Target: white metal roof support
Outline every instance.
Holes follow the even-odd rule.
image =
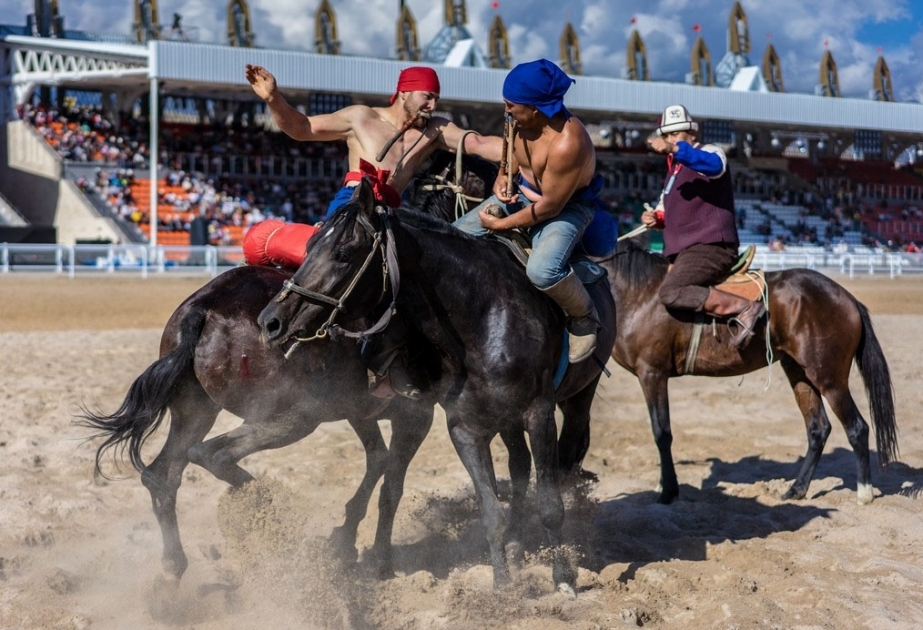
[[[149,107],[149,148],[150,206],[149,222],[150,221],[149,243],[152,251],[157,247],[158,222],[159,140],[159,84],[158,77],[159,73],[158,54],[152,40],[148,45]]]
[[[150,136],[149,146],[150,150],[149,169],[151,185],[150,190],[150,212],[149,216],[150,226],[150,245],[152,249],[157,247],[158,217],[158,187],[159,175],[158,171],[159,153],[159,85],[156,76],[151,76],[150,81],[149,100],[150,116],[149,114]]]

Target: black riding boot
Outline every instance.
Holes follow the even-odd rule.
[[[414,400],[421,398],[421,391],[410,375],[407,365],[407,340],[408,332],[407,323],[396,313],[392,318],[388,326],[378,337],[378,352],[368,360],[370,373],[369,384],[370,391],[375,397],[390,398],[394,393]]]

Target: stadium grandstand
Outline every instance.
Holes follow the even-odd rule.
[[[135,20],[131,34],[99,35],[67,30],[56,0],[39,0],[21,25],[0,24],[0,243],[130,243],[153,247],[216,245],[238,246],[248,226],[270,217],[299,222],[316,222],[343,179],[346,148],[330,143],[298,143],[279,132],[244,78],[245,63],[269,67],[289,100],[307,114],[330,112],[351,103],[386,105],[401,68],[422,63],[436,66],[442,80],[441,113],[464,127],[497,135],[502,125],[501,85],[511,61],[505,27],[498,14],[481,47],[466,25],[464,0],[445,0],[445,24],[429,45],[419,46],[415,20],[405,4],[396,15],[395,58],[351,57],[340,52],[335,11],[329,0],[321,0],[316,11],[315,51],[301,52],[254,47],[247,0],[229,0],[227,45],[198,43],[194,27],[184,28],[178,13],[169,27],[159,22],[157,0],[134,0]],[[879,57],[868,99],[840,97],[835,62],[828,50],[820,61],[820,80],[814,94],[785,93],[777,52],[768,44],[760,65],[751,63],[748,19],[737,1],[729,7],[728,51],[714,69],[701,37],[693,47],[686,83],[657,82],[647,77],[647,51],[637,30],[626,41],[628,64],[619,77],[582,76],[578,38],[571,24],[562,24],[559,65],[580,78],[567,95],[566,105],[587,124],[597,146],[599,168],[606,178],[605,198],[626,231],[636,224],[644,203],[657,198],[663,182],[663,159],[647,151],[645,142],[665,104],[681,102],[702,122],[701,139],[724,146],[733,167],[741,241],[765,247],[878,248],[913,251],[923,242],[923,146],[919,136],[921,104],[894,102],[887,64]]]

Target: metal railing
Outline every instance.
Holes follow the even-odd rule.
[[[53,244],[16,244],[0,243],[0,274],[36,271],[52,272],[73,278],[78,275],[131,273],[146,278],[150,275],[190,274],[214,277],[220,273],[243,263],[243,249],[239,246],[151,246],[144,244],[87,244],[75,245]],[[858,274],[886,274],[891,278],[909,274],[923,274],[923,254],[892,252],[863,248],[849,252],[836,252],[817,247],[791,247],[783,251],[757,250],[752,267],[770,271],[794,268],[807,268],[847,275],[851,278]]]
[[[54,244],[18,244],[0,243],[0,273],[4,274],[16,272],[52,272],[73,278],[77,275],[131,273],[146,278],[151,274],[187,274],[216,276],[221,272],[243,263],[243,252],[240,246],[161,246],[153,247],[143,244],[118,245],[114,244],[90,244],[76,245]]]

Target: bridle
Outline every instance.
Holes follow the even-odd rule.
[[[372,237],[373,241],[368,254],[362,265],[339,298],[332,297],[325,294],[302,287],[290,279],[284,280],[282,292],[274,299],[274,303],[281,303],[291,294],[295,294],[312,304],[333,306],[331,314],[315,333],[309,337],[294,337],[294,342],[285,354],[286,360],[300,344],[317,339],[343,337],[362,339],[384,330],[388,325],[395,311],[395,306],[400,284],[400,275],[391,223],[391,211],[387,206],[377,205],[375,210],[381,218],[381,227],[376,229],[364,215],[359,213],[356,220]],[[382,256],[382,286],[381,297],[385,295],[390,284],[392,295],[391,303],[374,325],[363,331],[353,331],[345,330],[335,323],[337,316],[343,312],[345,304],[379,251]]]

